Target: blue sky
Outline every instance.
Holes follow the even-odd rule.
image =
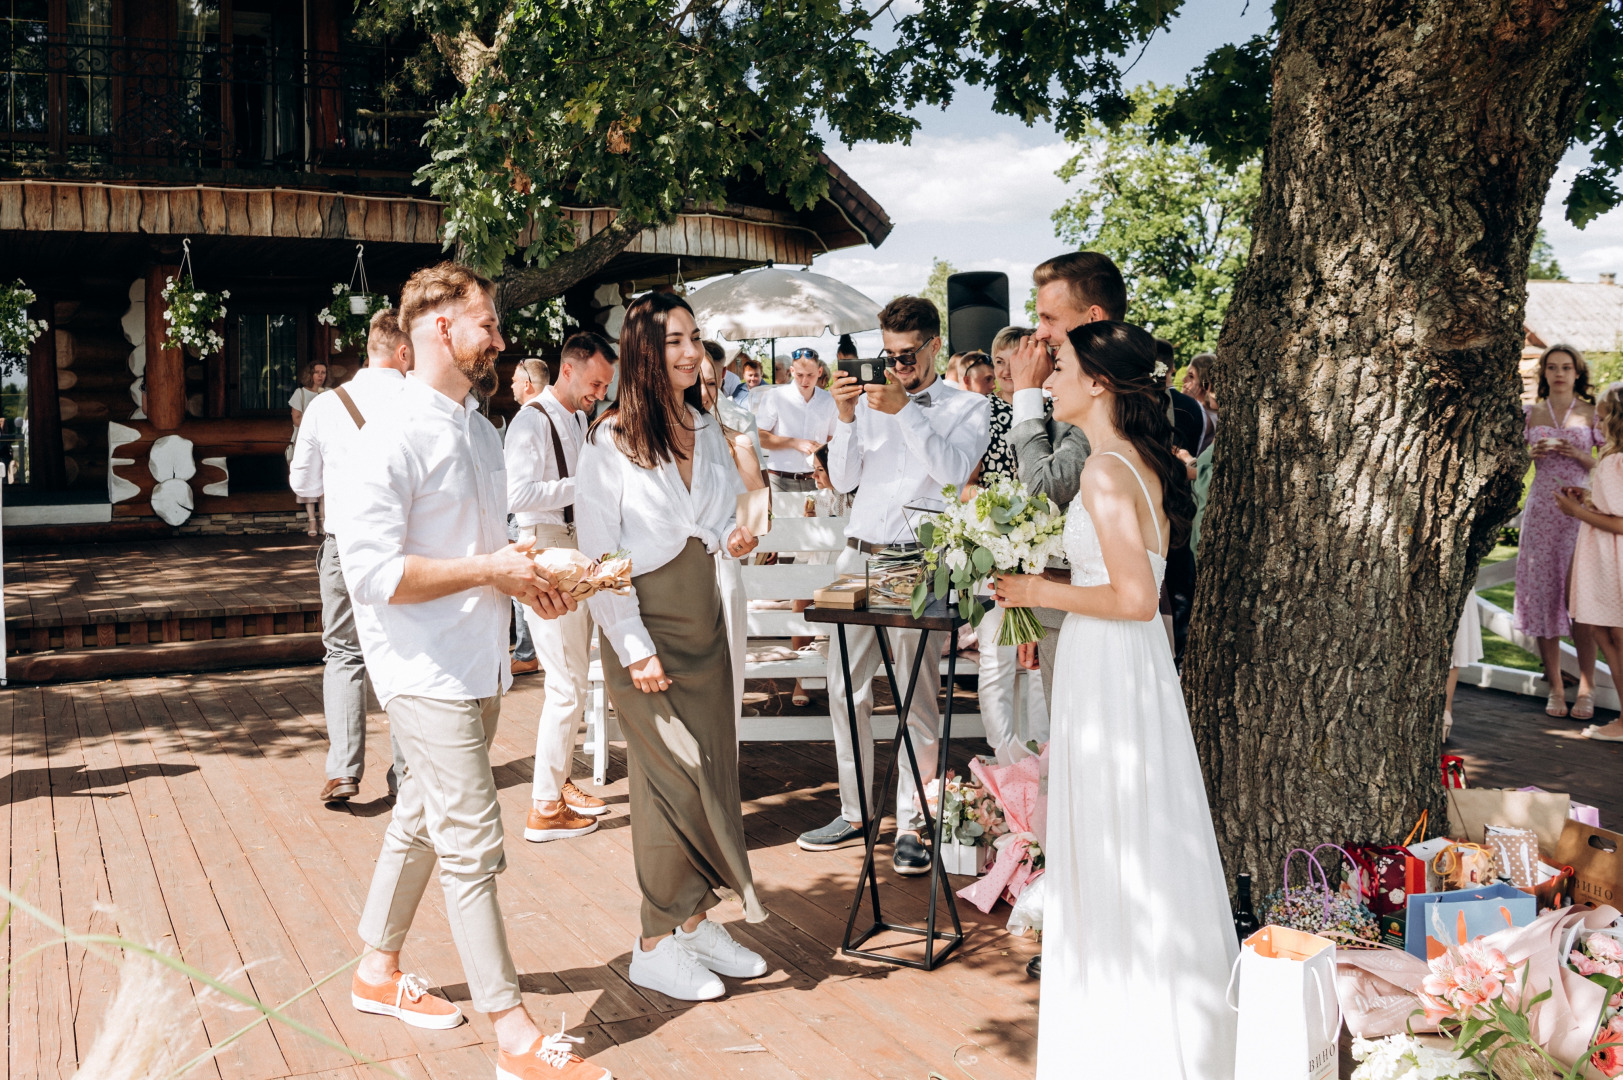
[[[1048,124],[1027,127],[1017,119],[992,113],[986,93],[966,88],[946,110],[919,110],[921,126],[910,145],[830,145],[829,152],[888,212],[896,227],[880,248],[855,248],[818,257],[814,269],[847,282],[881,303],[900,293],[918,291],[927,279],[933,257],[943,258],[960,270],[997,270],[1009,274],[1016,320],[1035,264],[1065,249],[1055,237],[1050,214],[1068,198],[1066,187],[1053,174],[1072,152]],[[1151,41],[1128,78],[1133,83],[1178,84],[1215,46],[1266,31],[1269,21],[1267,0],[1189,0],[1171,28]],[[1566,155],[1552,188],[1542,220],[1564,271],[1574,280],[1594,280],[1599,272],[1623,272],[1623,211],[1615,211],[1580,231],[1565,223],[1561,204],[1571,180],[1588,158],[1580,147]],[[802,343],[832,352],[832,338],[778,341],[780,354]],[[857,338],[865,355],[878,348],[877,332]]]

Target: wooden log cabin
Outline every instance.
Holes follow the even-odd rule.
[[[441,207],[412,184],[423,123],[434,103],[388,89],[407,48],[362,44],[350,32],[351,4],[340,0],[0,0],[0,285],[21,278],[38,297],[31,313],[51,324],[26,358],[15,358],[0,381],[0,452],[7,540],[56,543],[183,534],[302,530],[283,455],[292,431],[287,400],[305,363],[323,358],[337,382],[356,368],[358,349],[333,352],[331,330],[315,319],[337,283],[348,281],[361,243],[372,289],[395,296],[409,272],[441,257]],[[566,310],[580,325],[608,324],[625,290],[773,263],[807,264],[823,251],[883,241],[891,226],[883,210],[832,162],[830,196],[806,212],[748,182],[734,184],[724,205],[691,206],[674,224],[643,233],[608,266],[566,294]],[[198,288],[230,291],[222,352],[200,359],[161,347],[163,281],[177,272],[187,240]],[[612,220],[611,208],[575,212],[582,240]],[[153,491],[166,481],[165,517],[155,511]],[[510,412],[513,402],[498,396],[492,413]]]

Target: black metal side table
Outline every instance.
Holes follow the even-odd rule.
[[[841,953],[929,971],[948,957],[965,937],[941,857],[942,820],[931,813],[907,723],[923,663],[930,662],[933,671],[939,660],[922,648],[916,650],[905,693],[900,693],[886,629],[916,630],[922,638],[931,631],[949,634],[947,681],[949,690],[942,718],[936,777],[945,778],[950,743],[958,628],[965,622],[956,606],[934,597],[919,619],[903,609],[846,609],[812,606],[803,613],[807,621],[834,624],[844,677],[848,724],[858,763],[858,789],[865,844],[864,860],[841,945]],[[882,913],[875,861],[875,851],[884,814],[868,806],[867,792],[862,782],[861,753],[846,634],[848,626],[874,628],[893,700],[899,703],[893,754],[876,791],[889,791],[904,750],[913,773],[930,842],[931,886],[926,925],[921,927],[885,921]],[[898,957],[860,948],[870,939],[884,931],[915,935],[925,940],[923,960]],[[866,889],[871,905],[871,923],[858,934],[856,928]],[[944,895],[953,930],[938,929],[938,899]]]

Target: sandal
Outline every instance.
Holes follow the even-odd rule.
[[[1551,692],[1548,698],[1545,712],[1550,717],[1562,718],[1568,716],[1568,710],[1563,691],[1557,690]]]
[[[1594,715],[1594,704],[1592,695],[1580,694],[1576,698],[1569,712],[1569,716],[1575,720],[1591,720]]]
[[[792,704],[798,707],[804,707],[809,706],[810,702],[809,694],[797,683],[791,697]]]
[[[1623,732],[1617,732],[1607,733],[1607,729],[1612,728],[1619,723],[1615,720],[1612,724],[1604,725],[1591,725],[1582,732],[1583,736],[1592,740],[1614,742],[1623,742]]]

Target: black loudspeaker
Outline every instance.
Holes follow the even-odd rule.
[[[998,331],[1009,325],[1009,286],[1007,274],[999,272],[964,272],[950,275],[946,282],[948,352],[954,354],[975,351],[988,351]]]

